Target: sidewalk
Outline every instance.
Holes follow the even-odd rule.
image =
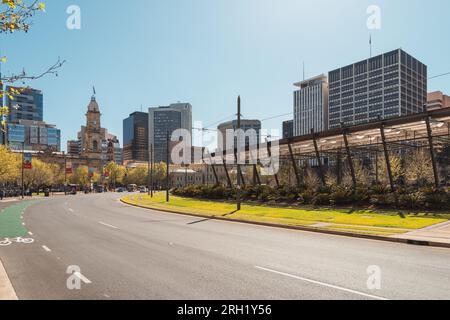
[[[410,240],[417,241],[435,242],[442,243],[446,243],[450,245],[450,221],[432,226],[418,230],[399,235],[392,236],[393,238]]]
[[[0,300],[18,300],[18,298],[6,272],[0,259]]]

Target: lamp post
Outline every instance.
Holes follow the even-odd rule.
[[[237,207],[237,211],[240,211],[241,209],[241,169],[239,161],[239,157],[236,157],[237,167],[237,188],[236,193]],[[238,140],[237,138],[238,145],[234,146],[239,149],[239,144],[242,143],[240,138],[241,134],[240,130],[241,128],[241,99],[239,95],[237,103],[237,122]]]
[[[169,131],[167,131],[166,142],[166,168],[167,172],[166,173],[166,202],[169,202],[170,198],[169,193],[169,187],[170,173],[169,152]]]

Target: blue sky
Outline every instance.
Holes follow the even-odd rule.
[[[302,78],[302,60],[306,65],[306,77],[314,76],[368,57],[369,53],[368,34],[372,33],[374,54],[392,50],[400,47],[428,65],[430,76],[450,71],[450,44],[448,40],[450,4],[449,0],[387,0],[383,1],[347,0],[133,0],[126,1],[89,0],[45,0],[47,12],[34,19],[34,26],[28,34],[0,35],[0,51],[8,57],[8,63],[3,66],[3,73],[19,71],[24,67],[29,73],[37,73],[60,58],[68,60],[58,78],[48,77],[27,84],[44,91],[45,122],[56,124],[62,130],[64,150],[66,140],[74,138],[81,125],[85,122],[84,116],[94,84],[102,113],[102,125],[122,139],[122,121],[128,114],[150,106],[165,105],[179,101],[192,103],[194,110],[194,119],[209,125],[234,114],[237,94],[242,96],[244,117],[262,119],[292,111],[292,84]],[[66,28],[68,5],[78,5],[81,9],[81,30],[70,30]],[[373,4],[381,8],[381,30],[367,29],[367,7]],[[441,90],[450,94],[450,76],[429,81],[429,90]],[[279,129],[285,117],[263,122],[263,127]]]

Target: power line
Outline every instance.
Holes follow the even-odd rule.
[[[428,78],[428,80],[434,79],[440,77],[447,76],[445,75],[450,75],[450,72],[448,72],[446,73],[434,76]]]

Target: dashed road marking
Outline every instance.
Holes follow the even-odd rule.
[[[106,223],[99,221],[101,222],[97,222],[100,224],[104,226],[105,226],[115,229],[120,229],[117,227]]]
[[[28,232],[29,235],[32,236],[33,236],[33,233],[32,232]]]
[[[261,270],[272,273],[299,280],[326,287],[336,289],[342,291],[351,293],[370,298],[378,300],[387,300],[389,299],[378,296],[367,294],[363,292],[358,291],[330,284],[297,276],[290,274],[270,269],[258,266],[255,266],[255,268]]]
[[[47,252],[51,252],[51,248],[50,250],[47,246],[43,245],[42,248]]]
[[[72,213],[74,213],[74,210],[70,208],[67,210]]]

